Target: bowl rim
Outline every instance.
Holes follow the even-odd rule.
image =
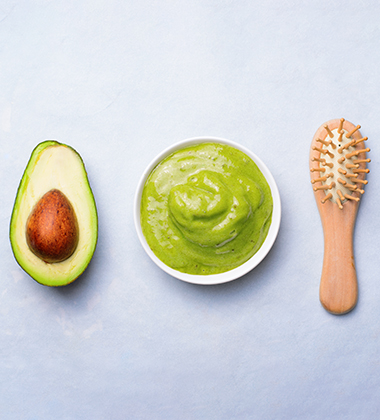
[[[232,281],[246,274],[252,270],[266,257],[273,245],[277,237],[279,231],[281,220],[281,201],[278,188],[273,176],[267,167],[259,157],[247,148],[233,141],[223,138],[211,136],[198,136],[179,141],[166,148],[157,155],[146,167],[138,183],[134,199],[134,222],[137,235],[142,246],[145,251],[154,263],[166,273],[180,280],[190,283],[202,285],[211,285],[220,284]],[[248,260],[238,267],[223,273],[206,275],[199,275],[184,273],[174,269],[168,266],[159,259],[150,248],[146,240],[142,230],[140,218],[140,209],[142,193],[146,180],[155,167],[165,158],[177,150],[201,143],[218,143],[228,145],[241,151],[251,158],[255,162],[267,181],[271,190],[273,203],[272,221],[267,236],[259,250]]]

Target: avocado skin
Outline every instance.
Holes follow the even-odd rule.
[[[41,284],[48,286],[55,287],[67,285],[76,280],[86,269],[92,258],[96,248],[98,236],[98,217],[96,203],[89,182],[88,177],[83,160],[77,151],[70,146],[54,140],[47,140],[38,144],[33,150],[20,182],[17,192],[12,212],[9,235],[11,247],[15,258],[20,267],[36,281]],[[20,244],[18,239],[23,236],[25,229],[25,224],[20,224],[20,220],[26,223],[25,216],[20,214],[20,206],[33,176],[33,171],[45,150],[51,147],[53,148],[60,147],[71,155],[80,174],[82,181],[81,192],[86,201],[86,212],[89,216],[86,225],[89,241],[85,245],[85,250],[77,257],[77,249],[69,260],[71,260],[75,257],[82,258],[71,265],[64,261],[56,264],[49,264],[39,259],[37,268],[29,259],[36,258],[35,256],[31,258],[29,254],[30,250],[25,248],[24,243]],[[77,212],[79,224],[83,224],[82,216],[81,212]],[[29,206],[28,213],[32,211],[33,206]],[[64,270],[67,263],[67,271]],[[55,270],[59,265],[59,270]],[[41,267],[42,271],[38,271]]]

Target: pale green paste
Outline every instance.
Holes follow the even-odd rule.
[[[158,164],[150,174],[143,189],[141,205],[141,224],[144,235],[150,247],[157,257],[170,267],[183,273],[206,275],[225,272],[241,265],[257,252],[266,238],[271,221],[273,205],[272,196],[268,183],[255,163],[246,154],[235,148],[220,143],[203,143],[174,152]]]

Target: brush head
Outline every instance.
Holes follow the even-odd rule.
[[[362,137],[359,131],[360,125],[355,126],[342,118],[339,120],[333,120],[324,125],[319,129],[314,137],[311,147],[310,162],[311,182],[318,199],[323,204],[330,201],[336,204],[342,211],[344,208],[344,204],[348,202],[354,202],[358,203],[362,194],[364,194],[364,185],[368,182],[365,178],[369,170],[366,165],[371,161],[365,155],[371,150],[365,147],[366,137]]]

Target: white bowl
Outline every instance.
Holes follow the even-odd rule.
[[[153,262],[164,271],[174,277],[183,281],[196,284],[209,285],[224,283],[234,280],[246,274],[259,264],[265,257],[273,246],[279,230],[281,217],[281,204],[279,192],[273,176],[265,165],[256,155],[246,148],[232,141],[226,139],[214,137],[196,137],[177,142],[163,151],[157,156],[151,162],[145,170],[138,184],[134,202],[134,221],[138,237],[144,249]],[[168,266],[157,257],[150,248],[142,231],[140,217],[140,211],[142,192],[146,181],[149,175],[156,166],[165,158],[169,155],[178,150],[193,145],[205,142],[212,142],[224,144],[231,146],[243,152],[253,160],[261,171],[269,184],[271,190],[273,201],[273,211],[271,224],[266,239],[260,248],[248,261],[236,268],[229,271],[218,274],[204,275],[197,275],[184,273],[176,270]]]

